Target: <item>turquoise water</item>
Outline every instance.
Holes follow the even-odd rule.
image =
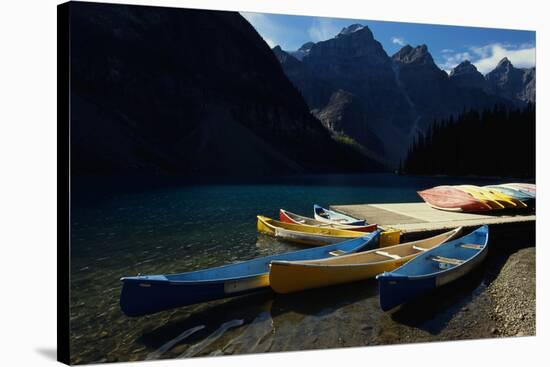
[[[288,297],[278,297],[267,292],[256,295],[186,307],[136,319],[126,317],[118,308],[121,276],[181,272],[224,264],[301,248],[256,233],[256,214],[277,217],[279,208],[311,216],[313,203],[324,205],[421,201],[415,191],[437,185],[459,183],[486,184],[499,182],[492,180],[410,177],[387,174],[353,176],[323,176],[265,180],[259,183],[191,183],[174,179],[164,183],[155,178],[141,179],[73,179],[72,187],[71,236],[71,350],[74,364],[104,361],[120,361],[240,353],[309,349],[383,343],[381,336],[395,323],[379,310],[375,280],[334,288],[329,301],[323,291],[315,291]],[[477,283],[467,294],[480,287]]]

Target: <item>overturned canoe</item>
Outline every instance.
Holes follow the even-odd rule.
[[[314,216],[316,220],[327,223],[340,224],[350,225],[357,226],[363,226],[367,224],[366,220],[361,220],[342,213],[336,212],[332,210],[324,208],[314,203]]]
[[[497,190],[487,187],[481,187],[480,189],[492,195],[496,200],[500,202],[504,205],[508,207],[519,208],[526,208],[527,204],[520,200],[499,190]]]
[[[269,276],[270,286],[276,293],[291,293],[303,290],[347,283],[371,278],[385,271],[393,270],[420,254],[453,238],[460,232],[461,228],[460,228],[429,238],[388,247],[336,257],[316,260],[296,261],[277,260],[271,263]]]
[[[467,193],[451,186],[439,186],[418,192],[418,195],[429,205],[437,209],[449,211],[474,212],[486,211],[491,210],[491,207]]]
[[[489,206],[493,209],[504,209],[506,206],[499,202],[492,196],[485,192],[480,191],[478,187],[470,185],[459,185],[455,186],[452,186],[470,195],[476,199],[481,201],[485,204]]]
[[[321,246],[340,242],[346,240],[363,236],[366,233],[355,231],[325,227],[317,227],[306,225],[294,224],[286,223],[262,216],[257,216],[257,227],[258,231],[275,237],[284,240],[311,246]],[[380,247],[398,244],[400,239],[400,231],[385,231],[380,234]]]
[[[379,239],[379,230],[371,233],[363,233],[361,237],[328,246],[314,248],[262,257],[238,263],[202,270],[177,274],[161,275],[143,275],[120,278],[123,284],[120,299],[120,307],[127,316],[139,316],[150,314],[177,307],[250,293],[269,286],[269,264],[274,260],[310,260],[331,257],[376,247]]]
[[[320,221],[290,212],[280,208],[279,217],[280,221],[285,223],[307,225],[321,227],[325,227],[341,229],[345,229],[362,232],[371,232],[377,229],[377,224],[370,224],[362,226],[356,226],[340,224],[328,223]]]
[[[504,185],[520,189],[521,190],[526,191],[534,195],[536,195],[536,186],[535,184],[523,183],[509,183]]]
[[[501,192],[523,202],[527,202],[531,200],[535,199],[535,195],[527,191],[524,191],[518,188],[501,185],[490,185],[484,187],[486,188]]]
[[[468,273],[481,263],[488,253],[488,244],[489,228],[485,225],[465,236],[445,243],[421,254],[400,267],[391,272],[385,272],[377,276],[379,283],[380,305],[382,310],[386,311],[417,298],[437,288],[462,277]]]

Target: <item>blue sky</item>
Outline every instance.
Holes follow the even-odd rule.
[[[408,23],[347,19],[253,13],[241,13],[255,28],[270,46],[280,45],[284,50],[296,50],[304,43],[310,41],[319,42],[333,37],[344,27],[354,23],[359,23],[368,26],[373,32],[375,39],[379,41],[390,56],[406,44],[415,45],[426,44],[435,61],[442,69],[449,71],[463,60],[468,59],[484,74],[492,70],[503,57],[507,56],[516,67],[530,67],[535,66],[535,32],[529,31],[483,28],[418,24]]]

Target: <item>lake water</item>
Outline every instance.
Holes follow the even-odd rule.
[[[480,275],[449,297],[439,301],[438,308],[428,321],[414,325],[381,312],[378,305],[377,286],[374,280],[286,296],[275,295],[268,291],[247,296],[184,307],[141,318],[128,318],[119,310],[120,276],[185,272],[302,248],[256,233],[256,214],[278,218],[279,207],[311,217],[313,203],[324,205],[419,201],[416,191],[440,184],[469,183],[482,185],[499,181],[489,180],[413,177],[382,174],[352,176],[322,176],[265,180],[259,183],[191,183],[175,179],[165,183],[153,178],[142,179],[79,178],[72,181],[71,246],[71,350],[73,363],[84,363],[279,351],[380,344],[402,341],[402,334],[413,333],[419,328],[436,339],[451,311],[484,289],[484,275]]]

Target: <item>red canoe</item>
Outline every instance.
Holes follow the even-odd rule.
[[[491,210],[491,207],[482,202],[465,192],[450,186],[438,186],[433,188],[417,192],[424,200],[427,203],[434,208],[443,210],[452,211],[473,212],[486,211]]]
[[[315,220],[315,219],[306,217],[287,211],[281,208],[279,216],[281,222],[289,223],[294,224],[307,225],[319,227],[324,227],[342,229],[357,231],[362,232],[373,232],[378,228],[377,224],[371,224],[363,226],[348,225],[340,224],[331,224]]]

